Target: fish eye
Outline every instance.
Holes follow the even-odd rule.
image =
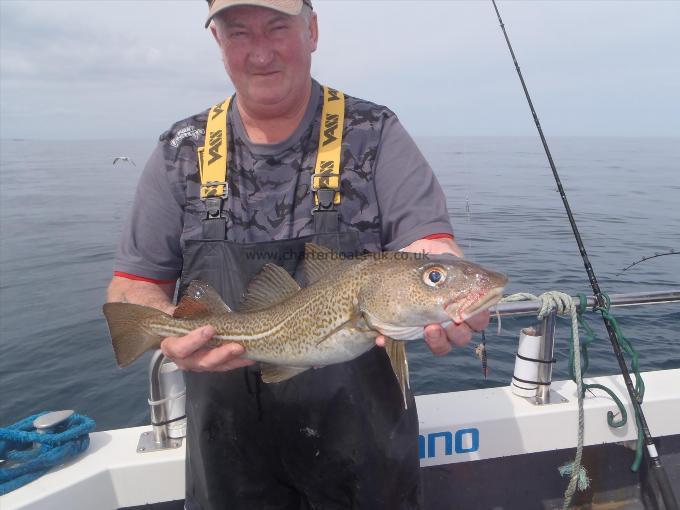
[[[431,267],[424,272],[423,279],[424,283],[432,287],[436,287],[444,281],[446,277],[446,273],[444,269],[440,267]]]

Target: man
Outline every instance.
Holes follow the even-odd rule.
[[[180,122],[163,134],[141,177],[131,215],[123,233],[107,300],[147,304],[172,314],[172,297],[179,277],[180,291],[193,279],[204,279],[217,288],[229,306],[236,307],[250,280],[267,261],[281,264],[294,275],[305,242],[315,242],[345,253],[399,249],[463,255],[454,242],[442,192],[425,160],[392,111],[321,86],[310,77],[311,57],[318,40],[317,18],[309,0],[212,0],[207,24],[219,46],[226,70],[236,90],[235,98]],[[407,412],[384,350],[377,347],[354,361],[307,372],[281,383],[263,385],[258,372],[236,343],[205,349],[215,330],[209,325],[178,338],[166,338],[161,351],[186,371],[188,428],[186,509],[399,509],[418,508],[419,461],[417,447],[418,424],[412,395]],[[463,345],[488,323],[488,315],[483,314],[457,326],[429,325],[423,334],[434,354],[446,354],[453,345]]]

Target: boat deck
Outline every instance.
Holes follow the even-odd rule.
[[[561,508],[562,496],[569,480],[559,476],[557,468],[574,457],[577,434],[577,402],[572,381],[554,381],[551,389],[561,397],[555,404],[536,406],[525,399],[514,396],[508,387],[419,396],[416,400],[420,419],[420,443],[424,505],[427,510],[475,509],[520,510]],[[66,508],[73,510],[109,510],[139,508],[163,510],[181,508],[184,494],[184,448],[139,454],[136,450],[140,434],[151,427],[138,427],[92,433],[88,453],[31,483],[0,498],[1,510],[48,510]],[[584,508],[613,509],[659,508],[653,502],[654,487],[647,483],[649,475],[643,467],[639,474],[629,471],[634,457],[631,445],[636,435],[633,419],[620,429],[610,429],[606,423],[607,410],[617,411],[610,397],[589,394],[584,402],[586,430],[583,462],[592,481],[590,489],[576,496],[574,503]],[[649,372],[643,374],[647,389],[643,409],[674,488],[680,486],[680,369]],[[624,383],[620,375],[587,379],[610,386],[626,403]],[[628,404],[629,417],[634,416]]]

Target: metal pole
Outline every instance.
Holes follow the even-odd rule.
[[[159,350],[154,352],[150,363],[149,380],[149,391],[151,404],[150,407],[151,420],[155,443],[159,445],[165,445],[168,438],[166,425],[156,425],[167,422],[167,418],[164,405],[157,403],[164,398],[161,391],[160,380],[160,368],[164,361],[165,357],[162,352]]]
[[[182,444],[183,431],[179,420],[186,419],[183,415],[175,416],[183,412],[183,408],[173,408],[168,404],[175,401],[173,396],[164,394],[164,384],[167,380],[167,375],[162,372],[169,365],[161,351],[157,349],[150,360],[149,373],[149,402],[152,430],[143,432],[140,436],[137,447],[137,453],[144,453],[167,449],[179,448]],[[180,427],[170,428],[169,423],[180,424]]]
[[[539,363],[537,380],[542,383],[547,383],[538,385],[536,396],[540,404],[546,404],[550,403],[550,384],[552,380],[552,375],[553,363],[551,362],[554,358],[554,344],[556,324],[556,312],[554,309],[542,319],[542,334],[543,340],[539,354],[539,358],[547,362]]]
[[[664,304],[676,302],[680,302],[680,289],[675,289],[666,291],[617,294],[610,295],[612,308],[643,305]],[[498,314],[503,317],[536,315],[541,306],[541,302],[537,300],[532,301],[502,302],[494,306],[489,309],[492,315]],[[594,296],[589,296],[586,298],[588,311],[593,312],[598,310],[594,308],[596,304],[596,300]],[[577,299],[575,296],[571,299]]]
[[[527,100],[542,143],[574,234],[586,271],[598,304],[602,311],[602,316],[633,407],[639,420],[639,426],[644,436],[648,456],[653,472],[657,475],[664,502],[668,510],[678,510],[678,505],[659,457],[645,417],[628,369],[615,329],[604,313],[606,301],[600,288],[593,268],[590,262],[560,179],[546,140],[512,47],[495,0],[491,0],[497,16]]]

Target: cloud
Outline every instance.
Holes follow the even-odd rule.
[[[51,137],[65,124],[72,126],[68,136],[155,136],[172,122],[208,107],[233,92],[210,34],[203,29],[206,8],[202,1],[21,1],[0,1],[0,99],[2,136]],[[349,93],[391,106],[413,133],[422,135],[533,134],[534,128],[491,2],[327,0],[315,1],[321,27],[320,42],[313,64],[314,76]],[[680,52],[680,43],[674,23],[680,16],[679,2],[515,2],[498,2],[504,20],[542,121],[551,134],[622,135],[680,135],[679,68],[673,64]],[[46,105],[41,125],[20,122],[37,104]]]
[[[169,38],[167,32],[149,29],[143,25],[151,20],[148,3],[134,18],[135,2],[97,2],[97,6],[82,2],[35,1],[29,3],[3,2],[2,23],[2,59],[0,69],[4,80],[64,82],[86,84],[114,81],[120,83],[127,81],[177,79],[177,66],[191,68],[195,63],[195,47],[203,49],[198,38],[186,44],[179,38]],[[184,11],[190,5],[174,5]]]
[[[233,90],[229,85],[216,47],[202,27],[204,11],[202,5],[191,2],[119,2],[43,1],[21,2],[3,1],[0,53],[2,136],[50,138],[71,137],[155,137],[175,120],[201,110]],[[41,122],[30,125],[23,121],[36,104],[41,104]],[[186,29],[193,22],[194,30]]]

